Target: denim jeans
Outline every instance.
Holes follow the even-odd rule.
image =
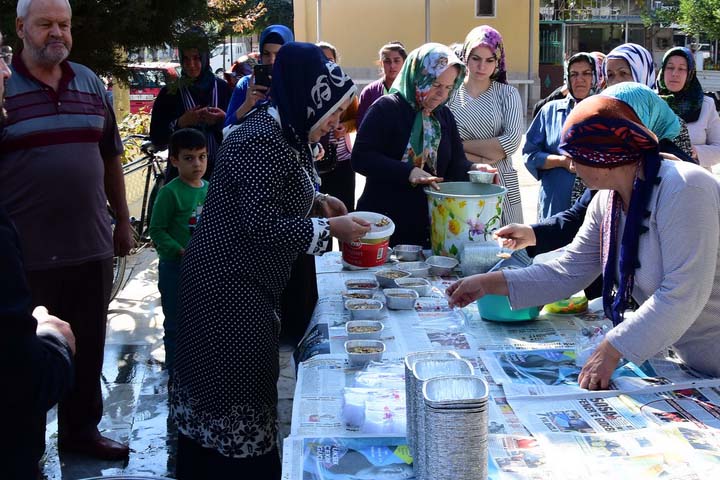
[[[173,363],[175,354],[178,323],[177,317],[178,313],[178,295],[181,260],[160,260],[158,269],[159,273],[159,282],[158,287],[160,292],[163,312],[165,318],[163,323],[164,331],[165,363],[169,373],[172,374]]]

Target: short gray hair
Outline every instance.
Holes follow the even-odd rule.
[[[19,18],[23,18],[27,16],[30,6],[33,0],[18,0],[16,11],[16,16]],[[70,10],[72,13],[72,9],[69,0],[64,0]]]

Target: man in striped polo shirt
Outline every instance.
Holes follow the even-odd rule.
[[[59,449],[111,460],[128,456],[128,447],[100,435],[97,426],[102,416],[102,398],[100,380],[103,358],[108,303],[112,279],[112,253],[123,255],[129,251],[133,241],[126,202],[121,162],[122,145],[113,112],[106,102],[103,84],[95,74],[84,66],[67,61],[71,46],[71,9],[67,0],[18,0],[16,30],[23,44],[21,52],[12,58],[12,74],[6,85],[7,120],[0,136],[0,201],[17,227],[23,251],[33,305],[46,305],[50,313],[68,321],[76,335],[77,347],[74,389],[60,402],[58,411]],[[108,200],[118,219],[113,233],[106,205]]]

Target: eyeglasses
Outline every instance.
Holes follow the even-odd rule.
[[[3,46],[1,47],[0,48],[0,59],[1,59],[8,65],[12,62],[13,52],[12,48],[8,46]]]

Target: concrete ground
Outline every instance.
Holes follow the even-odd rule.
[[[167,375],[163,367],[164,354],[162,322],[163,318],[157,286],[157,257],[153,249],[146,249],[129,258],[127,284],[110,306],[106,343],[105,362],[102,379],[105,412],[100,427],[103,434],[119,441],[129,443],[131,450],[129,462],[110,462],[98,461],[77,455],[59,455],[57,448],[57,422],[54,408],[48,415],[46,454],[43,461],[44,478],[51,480],[75,480],[98,476],[122,475],[172,476],[174,471],[174,442],[176,433],[167,419]],[[292,346],[283,346],[281,353],[281,377],[279,383],[279,404],[280,435],[283,439],[289,432],[295,382],[293,369],[290,363]],[[537,182],[524,168],[520,155],[516,154],[512,160],[519,173],[525,222],[531,223],[536,219]],[[357,196],[363,191],[364,177],[358,175]]]

